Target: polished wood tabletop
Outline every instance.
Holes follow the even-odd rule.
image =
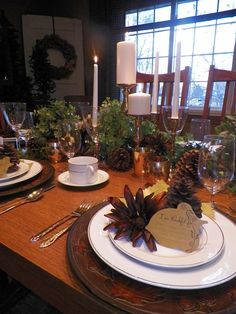
[[[34,243],[30,242],[30,237],[65,215],[76,209],[83,200],[90,200],[99,201],[103,200],[109,196],[123,196],[124,184],[128,184],[134,193],[140,187],[145,187],[145,179],[135,176],[132,170],[125,172],[115,172],[109,169],[106,169],[110,176],[109,181],[103,185],[90,189],[79,189],[67,187],[57,182],[57,176],[68,168],[66,163],[59,163],[55,165],[55,174],[53,179],[56,183],[56,187],[44,193],[43,198],[35,202],[25,204],[16,208],[11,211],[0,216],[0,268],[28,288],[62,312],[65,313],[122,313],[123,311],[109,303],[102,300],[90,292],[87,288],[75,275],[71,270],[66,253],[66,236],[64,235],[52,245],[43,249],[39,247],[39,242]],[[219,193],[216,197],[217,201],[226,204],[236,198],[229,193]],[[202,201],[209,201],[209,195],[204,189],[200,189],[198,193]],[[5,198],[0,201],[1,202],[9,200]]]

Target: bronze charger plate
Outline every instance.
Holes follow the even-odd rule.
[[[67,255],[71,268],[74,273],[94,295],[106,302],[113,305],[120,310],[126,311],[130,313],[160,313],[164,314],[201,313],[201,314],[208,313],[235,313],[236,309],[236,278],[224,284],[211,288],[195,290],[175,290],[151,286],[134,280],[123,275],[117,272],[104,263],[95,253],[90,246],[87,234],[88,225],[92,217],[102,206],[99,206],[83,214],[75,223],[69,232],[67,240]]]
[[[40,162],[42,166],[42,170],[39,174],[32,178],[22,182],[9,186],[5,189],[1,189],[0,192],[0,197],[10,196],[16,194],[28,191],[39,186],[44,183],[51,179],[53,176],[55,171],[53,166],[47,162],[41,161]]]

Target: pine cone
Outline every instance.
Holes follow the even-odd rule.
[[[12,166],[9,167],[7,171],[8,173],[13,172],[18,170],[18,165],[20,161],[18,154],[18,152],[14,147],[13,145],[5,143],[3,146],[0,146],[0,158],[2,158],[6,156],[10,158],[10,162],[12,163]]]
[[[180,179],[181,177],[186,178],[192,180],[194,186],[201,186],[201,183],[198,176],[198,167],[199,151],[196,149],[192,149],[192,150],[185,152],[179,160],[176,165],[175,170],[174,179],[179,177]]]
[[[166,155],[169,146],[169,142],[165,139],[161,133],[156,134],[158,135],[145,135],[140,144],[141,147],[147,147],[153,150],[154,150],[155,154],[158,155]]]
[[[4,128],[6,129],[0,130],[0,136],[8,138],[15,137],[16,135],[15,131],[14,131],[9,127]]]
[[[171,183],[171,185],[168,190],[166,195],[167,207],[176,208],[177,208],[178,204],[182,202],[189,203],[187,204],[191,205],[193,210],[198,218],[202,217],[201,203],[199,199],[195,196],[194,185],[193,181],[188,177],[184,177],[178,176],[179,177],[175,177]]]
[[[107,158],[108,164],[109,166],[114,169],[120,171],[124,171],[128,170],[131,166],[132,164],[132,160],[130,151],[124,148],[120,148],[122,147],[115,149],[108,154],[108,160]]]

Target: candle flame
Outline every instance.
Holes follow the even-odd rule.
[[[94,62],[97,63],[98,61],[98,57],[96,55],[94,58]]]

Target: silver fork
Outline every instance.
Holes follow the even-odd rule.
[[[80,217],[82,213],[86,211],[93,206],[97,204],[92,201],[84,201],[86,200],[82,201],[78,208],[69,214],[62,218],[57,221],[51,225],[44,229],[38,233],[34,235],[30,238],[30,241],[33,242],[37,241],[54,229],[65,222],[74,217]]]
[[[41,243],[39,247],[42,248],[48,247],[49,246],[54,243],[57,239],[67,232],[72,226],[74,222],[73,220],[73,222],[69,224],[69,225],[62,229],[56,232],[47,238]],[[98,202],[94,204],[93,202],[89,202],[82,208],[81,208],[80,212],[80,216],[85,212],[91,208],[99,204],[99,202]]]

